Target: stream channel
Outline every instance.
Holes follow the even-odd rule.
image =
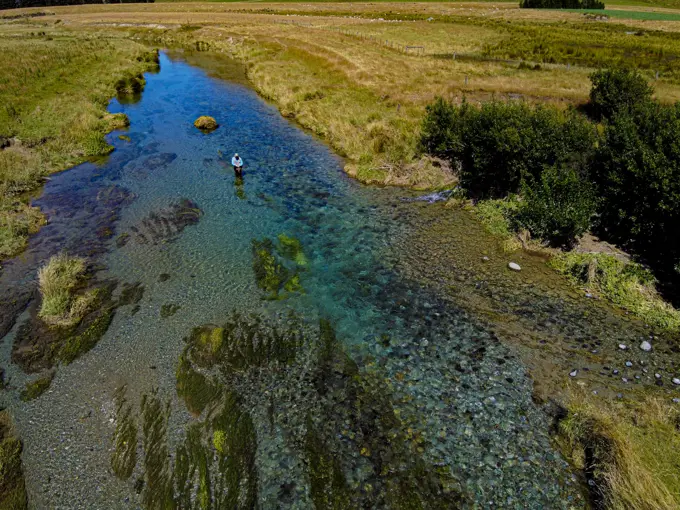
[[[115,150],[104,162],[87,163],[52,177],[35,203],[47,214],[50,223],[31,239],[28,250],[3,268],[0,291],[35,297],[35,269],[50,256],[62,251],[88,257],[99,281],[118,281],[117,297],[124,285],[138,284],[135,303],[118,306],[108,331],[94,347],[70,364],[59,364],[49,390],[34,401],[21,402],[17,391],[32,377],[10,360],[16,335],[30,313],[23,310],[0,346],[0,361],[11,387],[0,394],[1,403],[11,411],[24,444],[23,461],[31,508],[54,508],[584,508],[580,482],[549,439],[550,418],[532,400],[532,382],[514,349],[500,342],[484,323],[403,271],[402,247],[433,205],[402,200],[415,197],[414,191],[366,187],[346,177],[342,162],[327,146],[286,119],[241,82],[217,79],[180,59],[162,53],[160,72],[149,75],[139,102],[111,101],[110,112],[123,112],[131,119],[126,141],[116,131],[108,137]],[[214,115],[221,127],[207,135],[192,126],[199,115]],[[213,359],[198,352],[221,334],[212,354],[236,341],[239,347]],[[237,183],[228,160],[235,151],[245,159],[244,180]],[[194,359],[186,348],[193,328],[227,323],[227,331],[211,326],[194,333]],[[122,447],[122,467],[114,473],[111,459]],[[280,277],[269,287],[262,279]],[[244,350],[246,340],[257,346]]]

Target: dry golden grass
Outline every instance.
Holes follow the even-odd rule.
[[[47,324],[61,326],[70,326],[80,321],[95,298],[94,294],[90,293],[80,296],[74,297],[73,293],[74,289],[82,280],[86,267],[86,261],[79,257],[70,257],[63,252],[50,258],[48,262],[38,270],[39,287],[42,300],[39,315]]]
[[[591,469],[604,490],[607,508],[615,510],[668,510],[680,507],[680,433],[678,429],[680,414],[676,408],[657,398],[642,398],[640,402],[632,404],[614,403],[602,399],[595,401],[580,391],[572,395],[568,416],[560,425],[560,436],[565,452],[575,466],[581,469]],[[586,465],[586,448],[593,454],[591,466]]]

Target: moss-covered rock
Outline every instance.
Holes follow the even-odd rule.
[[[279,253],[285,257],[295,262],[299,266],[303,267],[307,265],[308,261],[303,251],[301,242],[296,237],[290,237],[283,233],[278,235],[279,247]]]
[[[215,130],[219,126],[217,122],[213,117],[209,116],[200,116],[195,120],[194,125],[197,128],[205,132],[209,132]]]
[[[70,337],[65,341],[59,352],[58,358],[66,364],[70,364],[81,355],[91,350],[107,331],[113,318],[115,312],[113,308],[107,308],[98,311],[97,316],[93,319],[85,330],[80,333]]]
[[[35,380],[26,383],[25,388],[21,393],[20,398],[24,401],[28,401],[33,400],[41,396],[49,388],[54,377],[54,372],[51,372],[46,375]]]

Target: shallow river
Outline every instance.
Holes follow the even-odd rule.
[[[582,508],[583,504],[577,479],[549,441],[549,418],[532,402],[532,384],[517,356],[474,318],[399,272],[401,245],[418,226],[406,221],[421,206],[401,200],[411,192],[365,187],[345,177],[341,160],[319,141],[292,124],[244,85],[212,78],[199,69],[162,54],[160,73],[148,75],[142,99],[135,103],[112,102],[110,110],[127,114],[131,122],[126,141],[110,134],[115,152],[101,164],[86,164],[53,177],[37,202],[51,221],[31,242],[28,252],[5,268],[1,285],[31,288],[37,263],[60,250],[90,256],[100,269],[96,278],[143,285],[144,293],[138,304],[119,307],[108,331],[94,348],[69,365],[59,366],[49,391],[34,401],[20,402],[15,391],[4,391],[0,398],[11,409],[25,445],[23,460],[32,508],[168,508],[148,490],[153,481],[145,472],[141,426],[137,465],[129,478],[115,476],[110,465],[117,417],[113,394],[123,385],[136,415],[141,397],[157,387],[160,400],[171,402],[167,436],[170,464],[177,463],[176,446],[184,441],[190,423],[207,423],[187,409],[175,390],[178,361],[192,327],[224,323],[231,311],[261,314],[270,323],[286,324],[293,309],[312,332],[323,317],[333,325],[341,349],[354,363],[368,390],[334,394],[329,405],[317,405],[307,382],[293,383],[307,368],[304,359],[277,369],[275,378],[264,365],[229,378],[253,424],[257,444],[251,473],[240,480],[241,487],[253,481],[255,500],[238,495],[236,505],[266,508],[312,508],[333,500],[336,507],[396,507],[396,492],[426,492],[420,504],[439,500],[438,508]],[[268,238],[281,249],[280,233],[299,240],[304,254],[286,267],[297,274],[295,285],[280,290],[278,299],[265,299],[270,292],[258,287],[253,268],[252,240]],[[177,229],[162,217],[183,198],[202,211],[199,222]],[[0,345],[1,361],[15,389],[28,379],[9,359],[16,326]],[[377,399],[395,422],[351,420],[348,415],[374,412],[371,401],[356,411],[361,399]],[[198,115],[214,115],[221,127],[207,135],[192,126]],[[236,182],[227,160],[236,151],[245,161],[244,182]],[[201,496],[205,483],[200,482],[191,497],[202,508],[231,506]],[[319,428],[318,438],[332,456],[309,452],[311,423]],[[333,459],[332,479],[314,474]],[[422,473],[442,474],[428,489]],[[378,423],[390,432],[366,430],[366,423]],[[296,418],[301,407],[311,418]],[[203,441],[209,451],[217,439]],[[215,459],[212,473],[222,472]],[[337,411],[345,404],[354,411]],[[385,449],[378,460],[377,445]]]

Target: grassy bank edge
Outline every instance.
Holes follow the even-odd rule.
[[[474,204],[453,199],[446,205],[453,206],[461,206],[471,212],[484,226],[486,230],[497,237],[504,250],[509,253],[523,248],[531,252],[540,252],[549,255],[548,266],[564,276],[570,283],[584,292],[587,297],[604,299],[617,308],[636,317],[652,327],[659,333],[677,334],[680,330],[680,312],[662,298],[656,288],[656,281],[652,273],[641,264],[631,261],[630,257],[598,252],[567,251],[557,248],[547,248],[539,242],[530,238],[530,233],[523,231],[515,232],[512,227],[509,216],[518,209],[522,199],[516,195],[505,198],[481,200]]]
[[[48,175],[63,171],[92,158],[105,155],[114,150],[103,137],[114,130],[127,127],[128,121],[125,115],[107,113],[107,107],[110,99],[118,93],[138,93],[144,86],[142,73],[157,68],[157,54],[135,42],[129,41],[117,48],[115,40],[98,49],[105,52],[108,47],[115,47],[115,55],[109,58],[117,65],[102,76],[95,71],[101,64],[95,55],[82,56],[89,48],[82,49],[71,39],[60,39],[65,32],[56,32],[52,34],[25,32],[25,39],[12,38],[12,51],[8,50],[6,57],[9,61],[26,45],[26,53],[20,62],[8,67],[16,78],[14,83],[4,89],[5,110],[0,118],[0,140],[5,147],[0,152],[0,261],[18,255],[26,246],[29,235],[36,233],[47,221],[39,209],[30,205],[31,199],[39,193]],[[39,59],[28,58],[48,47],[56,48],[56,60],[66,61],[65,66],[56,66],[44,57]],[[86,86],[83,93],[63,90],[70,83]],[[94,69],[79,69],[77,65],[90,63]],[[70,108],[75,118],[62,114]],[[50,117],[46,125],[41,123],[45,117]]]
[[[680,412],[677,406],[648,395],[637,395],[636,400],[614,401],[587,394],[583,389],[572,389],[565,408],[561,408],[555,430],[555,441],[569,463],[584,474],[594,506],[614,510],[642,509],[649,510],[666,510],[680,506],[680,479],[676,476],[680,465],[680,435],[677,430],[680,423]]]

